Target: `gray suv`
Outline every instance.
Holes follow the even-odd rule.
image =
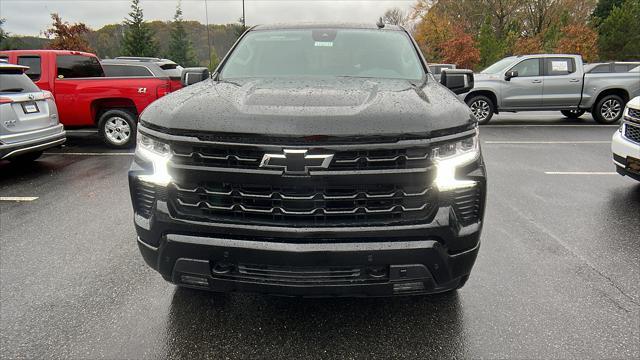
[[[15,162],[33,161],[39,157],[45,149],[61,145],[66,139],[63,125],[59,123],[57,109],[52,94],[37,87],[24,72],[28,67],[0,62],[0,158]]]

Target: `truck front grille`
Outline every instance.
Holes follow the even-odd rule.
[[[434,188],[421,186],[373,185],[339,185],[307,187],[301,186],[274,186],[261,184],[206,182],[197,184],[174,184],[170,192],[173,207],[181,217],[197,220],[260,224],[280,226],[345,226],[403,224],[427,221],[434,211],[437,195]]]
[[[625,123],[624,128],[624,136],[628,139],[637,143],[640,143],[640,126],[633,125],[629,123]]]
[[[335,152],[334,159],[327,170],[365,170],[388,169],[401,169],[422,168],[429,165],[429,149],[425,147],[414,147],[416,148],[364,150],[340,151]],[[209,146],[189,147],[177,145],[172,147],[174,163],[185,165],[246,169],[258,169],[263,156],[267,151],[254,148],[242,147],[227,147]]]
[[[640,110],[633,109],[629,108],[628,113],[628,117],[632,118],[634,121],[639,122],[640,122]]]

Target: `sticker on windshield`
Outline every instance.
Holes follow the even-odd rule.
[[[316,41],[315,44],[316,47],[331,47],[333,46],[333,42],[320,41]]]
[[[567,72],[568,70],[568,63],[565,61],[552,61],[552,71],[555,72]]]

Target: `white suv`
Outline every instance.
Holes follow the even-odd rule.
[[[616,166],[616,169],[619,174],[633,178],[640,181],[640,97],[636,97],[628,102],[624,111],[623,122],[620,128],[613,136],[612,143],[613,160]]]

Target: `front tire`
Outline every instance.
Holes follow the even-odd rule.
[[[477,95],[479,96],[474,96],[467,100],[467,104],[471,110],[474,116],[480,125],[488,124],[492,118],[495,112],[495,107],[492,101],[488,97],[481,95]]]
[[[592,112],[593,116],[597,123],[604,124],[613,124],[618,122],[623,115],[624,103],[623,99],[620,96],[611,94],[603,97],[597,102]]]
[[[99,130],[99,134],[107,146],[120,149],[132,147],[135,143],[136,131],[136,116],[128,110],[120,109],[113,109],[106,111],[100,116],[98,124]]]
[[[562,110],[561,113],[566,117],[570,119],[577,119],[581,116],[587,111],[583,110]]]

